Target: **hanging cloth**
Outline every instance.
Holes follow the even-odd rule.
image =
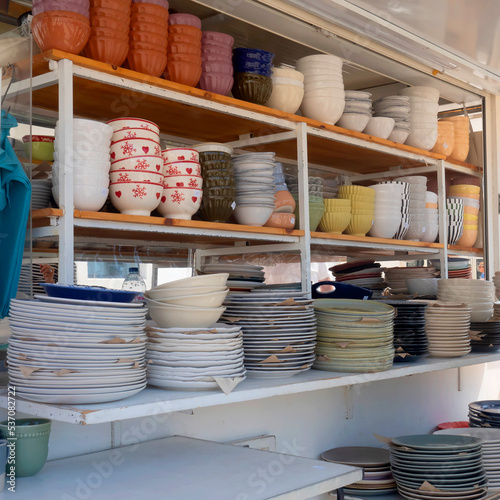
[[[26,229],[29,216],[31,193],[31,185],[8,139],[9,132],[11,128],[17,127],[17,121],[13,116],[2,110],[0,123],[1,127],[0,144],[0,277],[1,281],[0,292],[0,319],[8,315],[10,300],[16,296],[19,281],[26,234]]]

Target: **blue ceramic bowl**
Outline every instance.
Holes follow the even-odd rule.
[[[132,302],[134,298],[138,295],[138,292],[109,289],[101,287],[82,286],[72,285],[73,286],[65,285],[41,283],[48,296],[52,297],[73,299],[82,300],[87,300],[107,302]]]
[[[255,70],[262,70],[271,71],[272,67],[272,63],[263,63],[259,61],[255,61],[243,60],[233,59],[233,67],[243,70],[237,72],[243,72]]]
[[[274,54],[263,50],[257,49],[241,48],[233,49],[233,54],[238,58],[242,57],[242,58],[260,61],[270,63],[274,59]]]

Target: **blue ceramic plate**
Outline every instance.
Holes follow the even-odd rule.
[[[120,302],[127,303],[132,302],[134,298],[138,295],[138,292],[107,289],[103,287],[80,286],[74,285],[63,285],[42,283],[41,285],[50,297],[64,298],[82,300],[89,300],[107,302]]]

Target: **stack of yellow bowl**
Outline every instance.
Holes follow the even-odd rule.
[[[451,185],[449,191],[449,196],[456,197],[463,199],[464,203],[464,227],[462,236],[457,240],[456,245],[466,247],[472,247],[476,242],[478,234],[478,216],[479,210],[480,188],[479,186],[465,184]]]
[[[319,225],[320,231],[335,234],[341,234],[349,225],[351,218],[351,201],[348,199],[324,199],[324,204],[325,210]]]
[[[339,187],[339,199],[349,199],[351,203],[351,220],[345,231],[348,235],[365,236],[372,226],[374,221],[374,214],[375,192],[372,188],[354,185],[348,185]]]
[[[454,127],[454,145],[453,149],[449,155],[449,159],[460,161],[465,161],[468,155],[470,146],[469,141],[469,118],[465,116],[456,116],[454,117],[444,118],[440,121],[448,122],[452,122]]]

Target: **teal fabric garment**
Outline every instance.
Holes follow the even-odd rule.
[[[9,310],[10,299],[16,296],[19,280],[23,254],[27,224],[29,215],[31,194],[31,185],[7,137],[11,128],[17,127],[17,120],[2,109],[1,120],[0,153],[0,277],[1,281],[0,292],[0,318],[6,317]]]

